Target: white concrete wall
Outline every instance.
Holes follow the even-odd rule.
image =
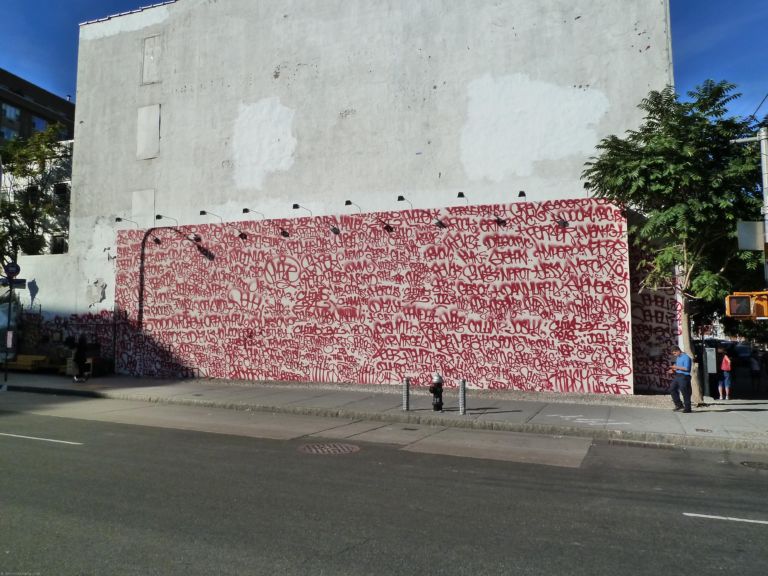
[[[463,191],[471,204],[504,203],[525,189],[529,201],[584,196],[579,174],[599,138],[636,126],[641,118],[636,106],[648,91],[672,83],[667,0],[365,0],[181,0],[80,27],[71,246],[79,277],[73,287],[76,313],[111,307],[114,291],[112,264],[103,248],[114,245],[115,216],[123,216],[150,228],[156,211],[188,224],[217,221],[197,214],[202,208],[231,221],[241,219],[245,205],[272,217],[299,216],[291,207],[295,201],[318,215],[348,212],[343,202],[350,198],[368,212],[408,207],[395,200],[402,193],[416,207],[437,207],[460,203],[456,192]],[[103,281],[107,285],[105,301],[94,304],[89,285]],[[73,298],[61,287],[62,305]]]

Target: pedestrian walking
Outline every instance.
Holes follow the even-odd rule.
[[[86,368],[88,344],[86,336],[81,334],[77,342],[74,353],[73,358],[76,368],[76,372],[74,376],[73,381],[77,383],[86,381]]]
[[[729,400],[731,391],[731,378],[732,362],[730,357],[723,347],[718,350],[722,355],[719,367],[720,369],[720,377],[718,383],[718,389],[719,395],[718,400]]]
[[[444,380],[439,372],[434,372],[432,376],[432,382],[429,388],[429,391],[433,397],[432,401],[433,411],[443,411],[443,388]]]
[[[669,371],[673,376],[670,392],[675,407],[675,411],[691,412],[691,375],[692,361],[691,357],[678,347],[674,347],[673,354],[676,359],[674,364],[670,366]]]

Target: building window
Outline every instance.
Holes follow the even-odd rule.
[[[44,119],[34,116],[33,115],[32,120],[33,131],[37,132],[41,132],[45,130],[48,126],[48,122]]]
[[[68,238],[63,235],[56,235],[51,238],[50,245],[50,254],[64,254],[68,252]]]
[[[144,39],[143,52],[142,78],[141,84],[148,84],[160,82],[160,61],[162,53],[162,36],[153,36]]]
[[[11,140],[18,137],[19,134],[17,130],[11,128],[5,127],[0,127],[0,139],[6,141]]]
[[[6,103],[2,103],[1,107],[2,111],[2,118],[8,121],[13,122],[18,122],[20,118],[21,113],[20,109],[16,107]]]

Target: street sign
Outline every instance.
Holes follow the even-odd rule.
[[[21,272],[21,267],[15,262],[9,262],[2,268],[5,269],[5,275],[9,278],[14,278],[19,275],[19,272]]]
[[[0,287],[9,287],[9,283],[13,288],[20,289],[27,289],[27,284],[26,286],[27,281],[26,279],[12,278],[0,277]]]

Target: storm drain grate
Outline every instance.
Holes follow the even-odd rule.
[[[760,470],[768,470],[768,463],[764,462],[746,461],[740,463],[743,465],[743,466]]]
[[[698,432],[712,433],[713,432],[711,429],[699,428],[694,429]]]
[[[360,450],[359,446],[345,443],[314,443],[310,444],[304,444],[297,449],[302,453],[320,455],[334,455],[349,454],[357,452]]]

